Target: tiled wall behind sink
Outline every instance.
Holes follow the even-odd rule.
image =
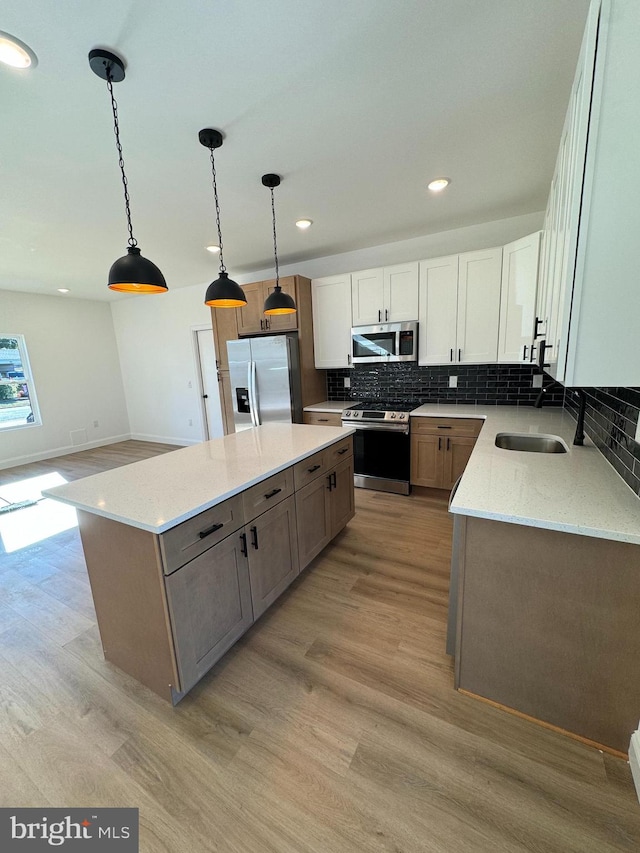
[[[640,495],[640,445],[634,439],[640,411],[640,388],[611,388],[586,388],[585,431],[610,463],[636,494]],[[578,401],[569,388],[566,393],[565,407],[576,417]]]
[[[432,402],[492,405],[533,405],[539,390],[532,387],[532,380],[537,371],[534,366],[514,365],[453,365],[426,367],[404,363],[356,365],[351,369],[327,370],[327,382],[328,400],[378,400],[421,403]],[[560,385],[545,395],[545,405],[562,406],[565,391]],[[449,388],[449,378],[457,375],[458,385],[456,389]],[[348,390],[344,388],[344,377],[350,377],[351,386]],[[550,381],[550,377],[545,376],[545,387]]]

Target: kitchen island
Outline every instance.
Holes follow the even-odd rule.
[[[572,445],[576,422],[562,409],[427,404],[412,412],[411,417],[479,419],[483,425],[450,506],[454,521],[448,652],[455,655],[455,686],[460,690],[520,713],[623,755],[637,723],[640,706],[640,633],[636,609],[640,596],[640,502],[588,438],[582,446]],[[561,440],[567,452],[551,454],[508,450],[496,446],[496,434],[504,432],[530,436],[553,435]]]
[[[274,423],[208,441],[47,490],[46,496],[74,506],[78,511],[80,531],[105,657],[175,705],[272,603],[354,515],[352,429]]]

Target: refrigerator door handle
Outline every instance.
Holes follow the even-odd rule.
[[[249,391],[252,422],[254,426],[260,426],[260,421],[257,395],[256,374],[256,361],[250,360],[248,368],[248,385]]]

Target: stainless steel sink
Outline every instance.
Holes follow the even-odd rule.
[[[553,436],[529,434],[498,433],[495,440],[495,445],[500,448],[509,450],[542,453],[567,453],[567,448],[562,440]]]

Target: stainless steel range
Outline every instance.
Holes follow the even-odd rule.
[[[354,482],[356,487],[366,488],[406,495],[410,494],[410,420],[409,413],[417,404],[386,403],[381,401],[365,401],[352,408],[343,410],[342,415],[342,424],[357,429],[354,438]]]

